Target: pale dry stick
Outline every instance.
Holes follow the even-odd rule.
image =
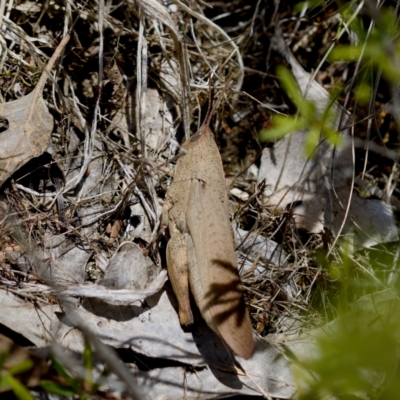
[[[41,284],[22,282],[18,282],[12,281],[8,279],[2,278],[0,278],[2,284],[6,285],[10,287],[16,287],[22,291],[23,292],[31,292],[47,294],[52,292],[52,288],[50,286]],[[31,278],[32,277],[27,274],[22,274],[22,271],[12,271],[16,274]]]
[[[65,1],[65,5],[64,22],[64,29],[63,27],[64,36],[68,31],[69,21],[71,18],[72,13],[70,1]]]
[[[200,96],[196,95],[196,99],[198,112],[199,118],[198,116],[197,125],[197,132],[200,129],[201,125],[201,107],[199,99],[199,97]],[[196,111],[196,107],[193,111],[194,112]]]
[[[367,137],[365,148],[365,157],[361,179],[364,180],[367,167],[369,153],[370,131],[371,133],[372,119],[370,118],[368,119],[367,128],[367,132],[366,139]],[[371,101],[372,101],[372,97],[371,95],[370,102],[370,107],[372,106]]]
[[[153,219],[153,227],[154,225],[153,231],[155,234],[156,230],[156,226],[158,225],[157,221],[161,221],[161,217],[162,209],[161,207],[158,207],[158,204],[157,197],[154,185],[151,177],[147,174],[144,177],[144,181],[146,184],[148,191],[152,204],[153,210],[154,208]],[[142,168],[145,168],[145,164],[143,164]]]
[[[189,14],[201,21],[212,28],[218,31],[222,36],[226,38],[233,48],[236,53],[238,61],[239,69],[238,77],[237,78],[237,82],[235,86],[235,90],[240,91],[243,84],[244,74],[244,65],[242,57],[239,49],[235,42],[229,36],[223,29],[207,18],[199,13],[193,10],[179,0],[172,0],[173,2]]]
[[[253,309],[257,310],[263,313],[263,314],[265,313],[269,313],[262,307],[258,306],[253,303],[252,305],[251,303],[249,307]],[[267,300],[265,298],[258,301],[262,301],[263,302]]]
[[[6,290],[6,291],[14,294],[17,296],[24,297],[22,298],[28,299],[35,302],[41,302],[45,304],[49,304],[49,302],[35,295],[29,294],[30,293],[25,293],[20,290],[12,289],[8,287],[4,288],[0,288],[0,290]]]
[[[261,251],[259,251],[256,255],[249,270],[242,276],[242,273],[241,273],[244,266],[245,261],[249,259],[250,258],[246,255],[241,266],[239,268],[238,266],[239,274],[243,279],[248,278],[250,278],[254,276],[254,272],[261,257]]]
[[[393,192],[397,186],[398,180],[398,178],[392,186],[392,181],[394,180],[394,176],[398,171],[398,163],[396,162],[394,162],[391,173],[389,177],[388,181],[386,185],[386,189],[385,191],[386,193],[385,200],[389,202],[392,196]]]
[[[56,95],[57,89],[56,85],[54,84],[55,80],[55,77],[52,77],[53,82],[52,89],[52,94],[53,104],[50,106],[54,108],[59,115],[62,115],[63,113],[58,106],[57,103]]]
[[[248,97],[252,100],[256,102],[258,104],[263,108],[267,109],[274,112],[274,113],[282,115],[287,116],[287,114],[278,111],[267,104],[264,103],[254,97],[248,93],[243,91],[241,91],[240,94],[242,94]]]
[[[60,55],[66,45],[70,39],[70,35],[68,33],[62,40],[54,52],[47,64],[43,72],[40,77],[38,82],[34,90],[34,95],[31,102],[35,103],[38,102],[42,94],[45,84],[47,80],[50,75],[51,70],[55,64],[56,61]],[[29,115],[27,119],[30,120],[35,109],[34,107],[31,107]]]
[[[9,18],[13,7],[13,0],[9,0],[7,7],[7,11],[5,12],[4,17]]]
[[[140,200],[145,209],[149,214],[150,217],[155,221],[156,221],[156,216],[155,214],[145,199],[141,192],[137,187],[135,184],[134,192],[133,192]]]
[[[304,304],[304,300],[297,300],[298,299],[292,297],[287,291],[284,291],[284,293],[290,297],[290,301],[281,301],[277,300],[275,304],[280,305],[286,308],[286,310],[292,313],[291,308],[292,307],[298,308],[299,309],[305,312],[308,312],[309,310],[308,305],[302,306],[303,305],[299,304],[300,301]]]
[[[139,9],[139,34],[137,50],[137,62],[136,77],[137,81],[136,90],[136,132],[139,137],[141,146],[141,151],[144,158],[147,158],[147,152],[145,140],[145,124],[146,102],[147,78],[147,41],[144,35],[145,20],[144,16],[144,12],[142,8]]]
[[[210,90],[209,89],[209,84],[205,83],[204,84],[196,83],[191,82],[190,85],[191,88],[200,89]],[[226,86],[224,85],[216,85],[212,88],[216,91],[224,88]],[[214,72],[212,69],[211,72]]]
[[[20,184],[15,184],[15,187],[29,194],[40,197],[52,197],[57,195],[57,193],[55,192],[50,192],[40,193],[34,190],[28,188]]]
[[[6,0],[1,0],[0,5],[0,31],[2,30],[3,18],[5,10],[6,2]]]
[[[5,63],[8,58],[8,50],[7,45],[2,35],[0,35],[0,53],[3,53],[1,54],[0,67],[0,71],[3,71]],[[3,98],[3,96],[1,96],[0,99],[1,102],[5,102],[5,100]]]
[[[251,376],[246,373],[245,369],[241,366],[242,371],[244,371],[247,377],[256,387],[259,391],[265,398],[265,399],[269,400],[273,400],[271,396],[266,392],[264,390],[255,380],[253,380]]]
[[[257,0],[257,2],[253,15],[251,25],[250,24],[249,35],[248,33],[249,38],[253,37],[254,31],[254,27],[257,14],[258,16],[259,9],[261,2],[261,0]]]
[[[243,285],[244,289],[249,292],[252,293],[260,298],[260,299],[265,300],[267,299],[267,297],[265,293],[262,293],[252,288],[245,285]],[[268,300],[271,302],[272,302],[272,300]],[[279,289],[280,291],[280,288]]]

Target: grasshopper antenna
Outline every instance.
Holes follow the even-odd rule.
[[[219,106],[229,85],[229,80],[225,84],[223,88],[222,92],[218,97],[214,104],[214,97],[215,85],[213,85],[213,81],[214,71],[210,71],[209,90],[209,100],[207,112],[204,120],[202,125],[205,126],[209,127],[212,118]]]

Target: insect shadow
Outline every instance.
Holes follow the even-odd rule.
[[[209,289],[205,294],[205,309],[209,308],[213,310],[213,318],[217,325],[221,325],[225,322],[230,324],[235,327],[239,327],[246,322],[246,315],[247,311],[243,296],[243,291],[241,282],[238,274],[236,265],[219,259],[213,259],[211,263],[213,270],[213,275],[223,276],[226,281],[211,283]],[[200,323],[196,322],[196,328],[192,332],[194,340],[198,345],[199,350],[216,378],[225,385],[232,388],[239,389],[244,385],[236,375],[228,372],[231,368],[233,372],[237,363],[232,352],[226,344],[206,324],[204,320]]]
[[[216,259],[212,259],[212,268],[217,270],[213,272],[213,275],[218,275],[221,271],[221,275],[227,278],[227,282],[217,282],[211,283],[209,289],[205,294],[206,308],[212,308],[214,311],[214,318],[217,323],[221,323],[233,317],[234,326],[240,327],[245,320],[247,311],[243,296],[243,290],[240,278],[238,274],[237,267],[231,263]]]

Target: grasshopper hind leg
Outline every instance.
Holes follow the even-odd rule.
[[[167,247],[167,263],[169,276],[174,292],[177,297],[179,309],[179,315],[180,323],[185,326],[193,324],[193,317],[190,304],[189,285],[188,256],[184,235],[179,232],[175,232],[169,241]]]

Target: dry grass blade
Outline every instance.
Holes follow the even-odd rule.
[[[182,88],[182,106],[183,124],[186,138],[189,138],[189,127],[190,123],[189,110],[189,100],[190,96],[189,91],[189,80],[187,63],[182,43],[182,38],[170,15],[164,6],[154,0],[137,0],[138,3],[151,18],[155,18],[167,26],[171,31],[180,68],[180,72]]]
[[[238,60],[239,68],[239,72],[235,88],[237,91],[241,90],[243,82],[244,74],[244,66],[242,56],[239,49],[235,43],[224,30],[209,19],[202,15],[194,11],[190,8],[178,0],[171,0],[181,8],[191,15],[218,32],[230,43],[233,48],[233,52],[236,54]],[[228,58],[226,62],[230,59]]]

